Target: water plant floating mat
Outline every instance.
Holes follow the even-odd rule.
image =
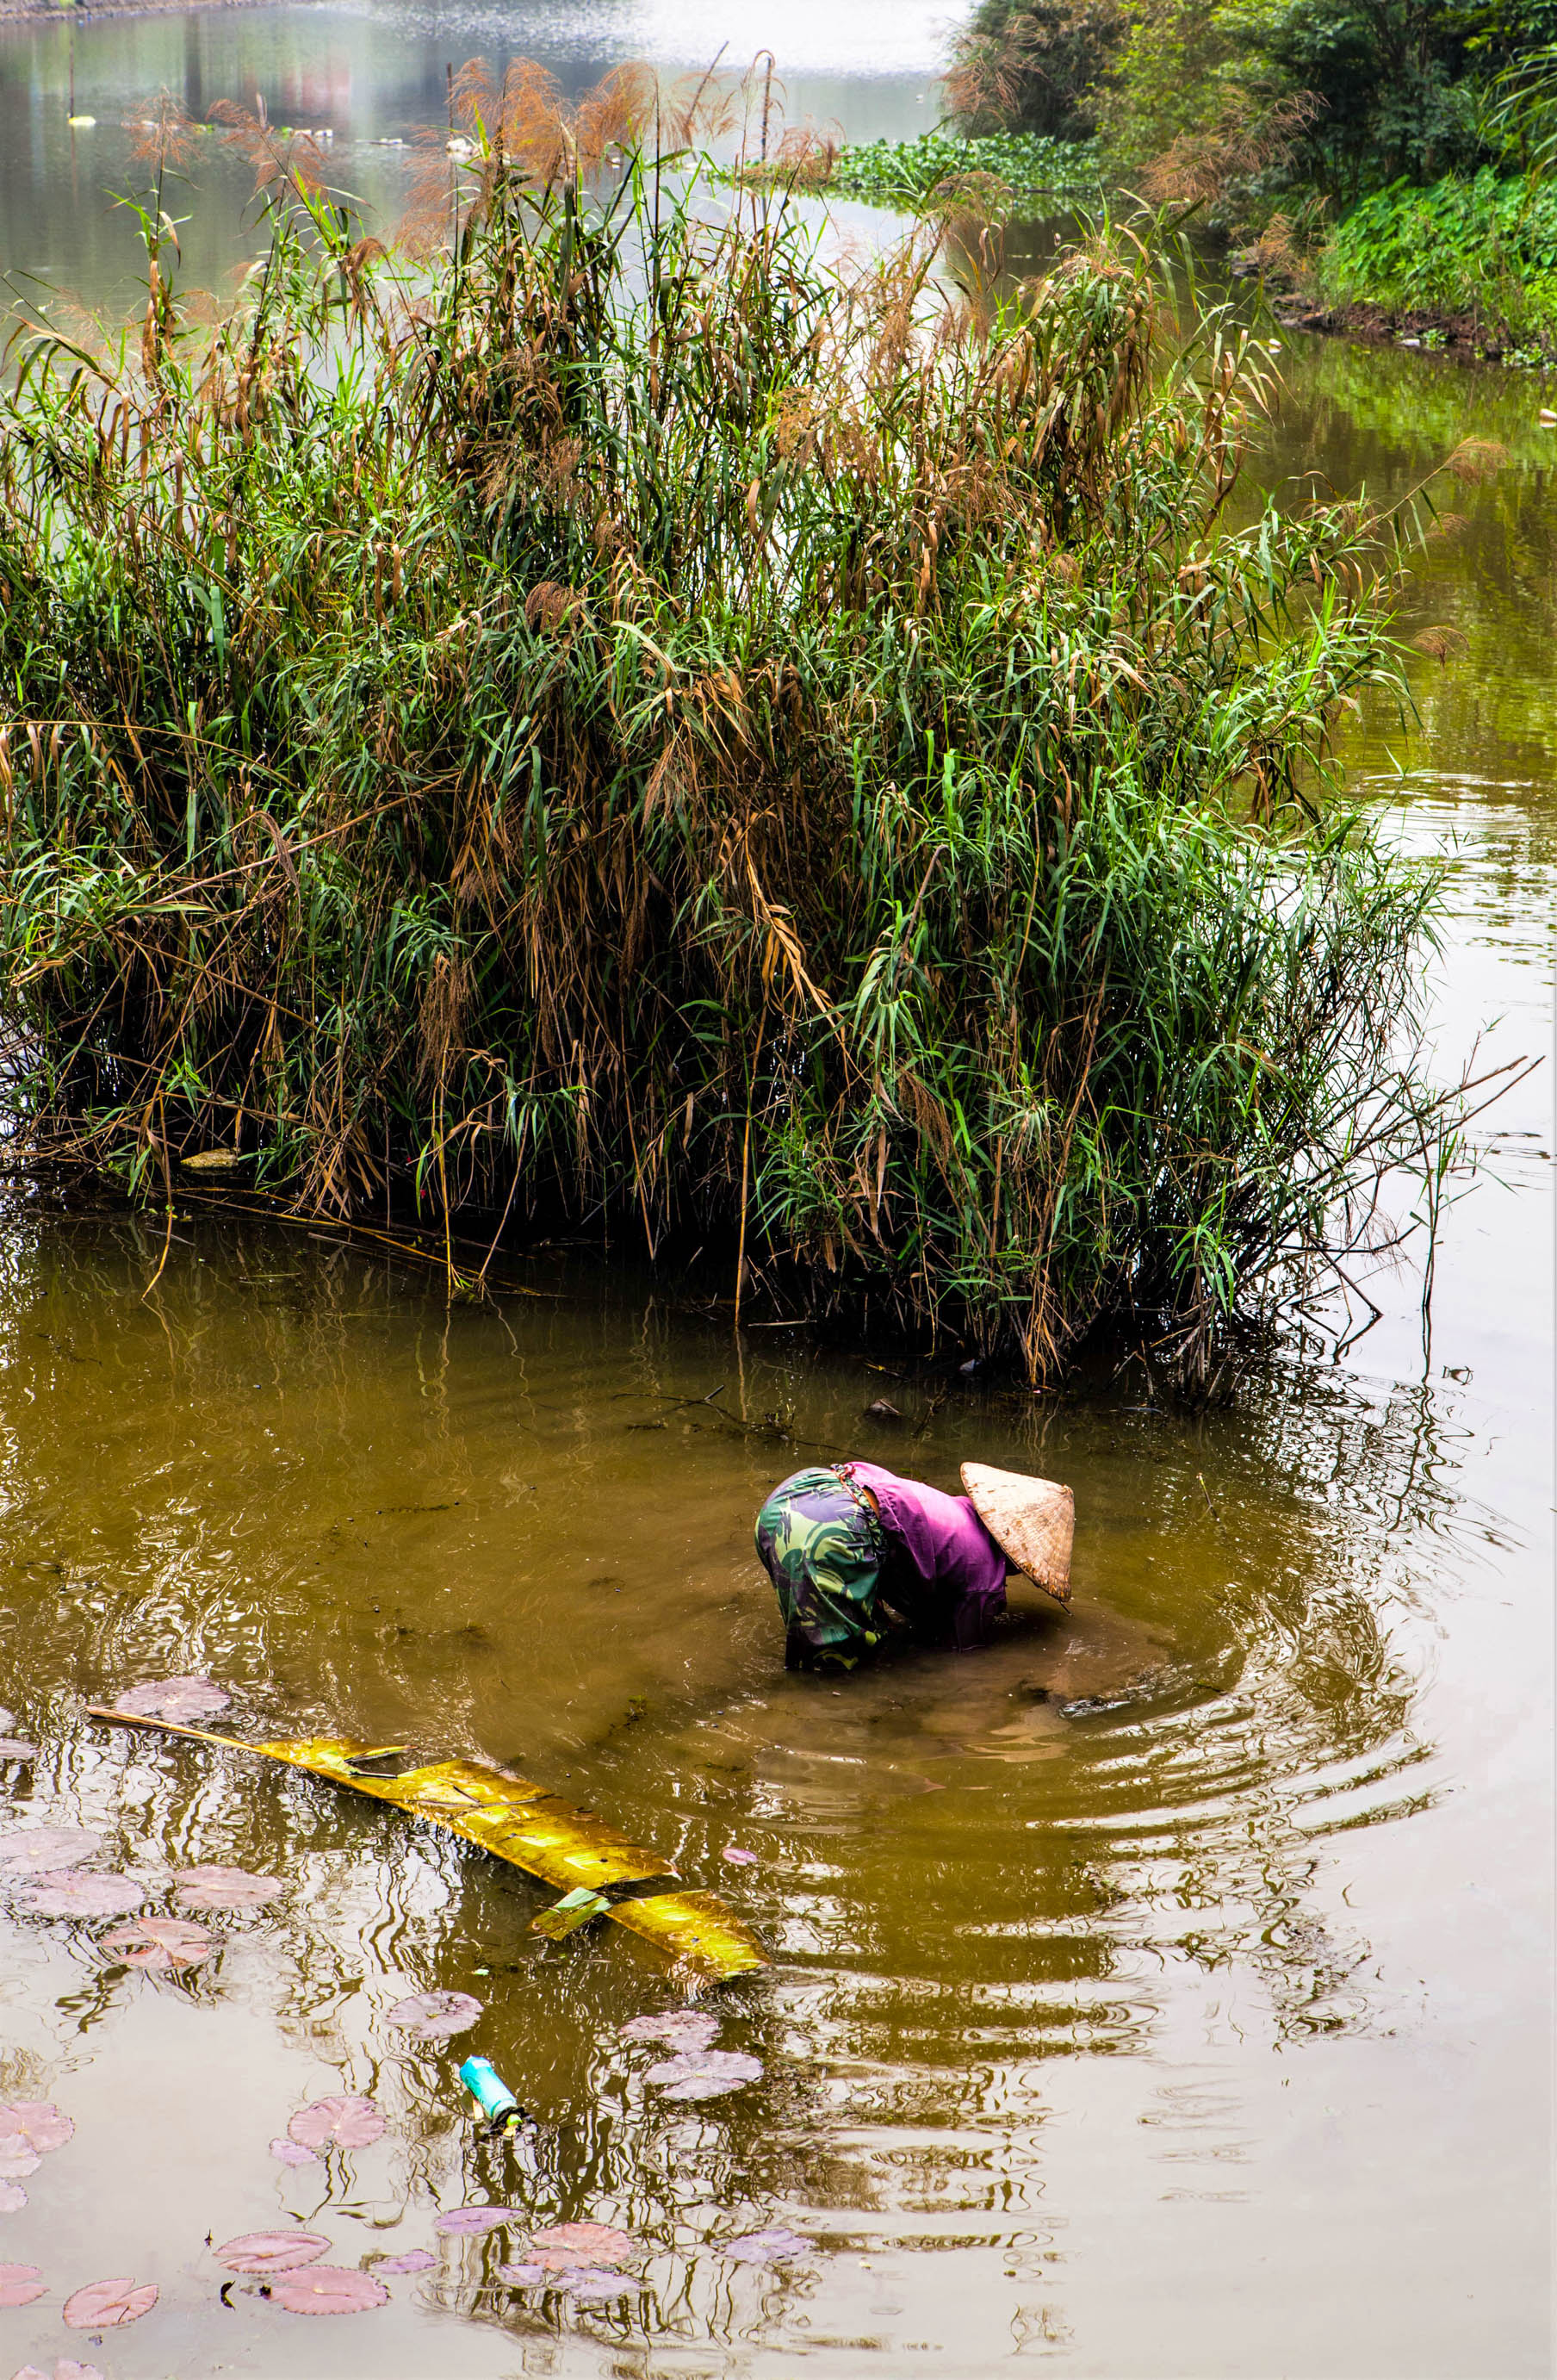
[[[627,1840],[601,1820],[532,1783],[463,1759],[419,1766],[397,1775],[364,1773],[364,1764],[388,1761],[404,1751],[403,1746],[375,1746],[346,1739],[318,1738],[252,1742],[111,1707],[89,1706],[88,1716],[119,1725],[153,1729],[233,1751],[261,1755],[321,1777],[443,1827],[571,1897],[582,1887],[604,1902],[598,1912],[705,1973],[722,1980],[768,1964],[752,1931],[714,1894],[680,1888],[639,1894],[630,1888],[676,1878],[670,1864]]]

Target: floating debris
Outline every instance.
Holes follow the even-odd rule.
[[[149,1972],[184,1971],[197,1966],[211,1957],[218,1946],[215,1937],[205,1928],[189,1921],[152,1916],[113,1929],[100,1938],[99,1949],[111,1953],[123,1964]]]
[[[375,2269],[378,2274],[410,2275],[436,2268],[439,2259],[426,2249],[416,2249],[396,2255],[377,2259]]]
[[[525,2112],[488,2059],[473,2057],[466,2059],[459,2069],[460,2078],[495,2130],[500,2126],[516,2128]]]
[[[316,2151],[284,2136],[277,2136],[269,2143],[269,2155],[285,2166],[296,2168],[320,2162]]]
[[[668,2099],[686,2101],[701,2100],[721,2095],[762,2076],[762,2061],[746,2053],[709,2050],[683,2052],[649,2069],[646,2080],[663,2089]]]
[[[0,1837],[0,1878],[22,1876],[33,1871],[57,1870],[78,1865],[101,1852],[105,1839],[100,1833],[79,1828],[48,1828],[17,1832]]]
[[[332,2244],[326,2236],[302,2229],[277,2229],[238,2235],[212,2250],[216,2260],[231,2273],[260,2276],[292,2270],[313,2262],[327,2252]]]
[[[250,1160],[245,1153],[235,1149],[216,1148],[181,1155],[177,1160],[184,1170],[199,1173],[211,1173],[233,1170]]]
[[[0,2307],[18,2307],[30,2303],[46,2292],[47,2286],[40,2268],[27,2264],[0,2263]]]
[[[639,2245],[629,2233],[613,2227],[588,2222],[567,2222],[535,2231],[531,2246],[536,2250],[564,2254],[579,2265],[614,2265],[637,2252]]]
[[[207,1677],[179,1676],[171,1679],[142,1682],[120,1697],[117,1707],[135,1718],[159,1718],[176,1723],[193,1723],[219,1713],[230,1706],[231,1694]]]
[[[416,1995],[400,2000],[387,2010],[385,2022],[423,2040],[442,2041],[470,2027],[483,2012],[484,2003],[473,1995],[453,1991],[435,1991]]]
[[[501,2227],[510,2219],[513,2212],[510,2208],[482,2204],[466,2205],[440,2215],[435,2218],[433,2228],[436,2233],[446,2236],[482,2236]]]
[[[532,1920],[531,1930],[550,1939],[562,1940],[595,1919],[610,1913],[612,1903],[607,1896],[589,1887],[577,1887]]]
[[[718,2244],[722,2254],[738,2263],[757,2265],[789,2261],[812,2252],[815,2243],[807,2238],[785,2228],[775,2226]]]
[[[330,2095],[309,2104],[294,2115],[288,2124],[288,2136],[301,2146],[321,2153],[332,2146],[346,2149],[365,2147],[379,2140],[385,2129],[385,2119],[372,2099],[364,2095]]]
[[[141,1908],[147,1896],[142,1885],[127,1876],[87,1873],[72,1867],[35,1875],[17,1896],[17,1906],[25,1913],[54,1919],[93,1916],[125,1916]]]
[[[104,2328],[127,2325],[143,2317],[156,2304],[160,2290],[155,2283],[138,2284],[132,2277],[119,2276],[96,2281],[76,2291],[64,2304],[62,2319],[68,2327],[94,2331]]]
[[[273,2301],[291,2313],[312,2315],[344,2314],[378,2308],[389,2301],[389,2292],[376,2277],[362,2271],[319,2265],[280,2275],[269,2291]]]
[[[677,2009],[658,2016],[646,2015],[628,2021],[619,2029],[622,2037],[632,2040],[662,2043],[673,2049],[693,2050],[708,2048],[718,2035],[719,2019],[708,2012]]]
[[[282,1878],[220,1864],[199,1864],[180,1873],[175,1880],[175,1896],[188,1907],[228,1912],[260,1908],[280,1896],[286,1889]]]

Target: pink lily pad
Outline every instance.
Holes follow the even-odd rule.
[[[142,1718],[160,1718],[177,1724],[194,1724],[228,1707],[232,1695],[210,1680],[199,1676],[181,1676],[166,1680],[144,1682],[119,1695],[115,1707],[124,1712]]]
[[[614,2265],[633,2254],[637,2245],[630,2234],[613,2227],[585,2222],[558,2224],[534,2232],[532,2245],[537,2250],[571,2252],[579,2265]]]
[[[0,1760],[30,1761],[40,1757],[40,1747],[13,1737],[0,1737]]]
[[[10,2145],[0,2139],[0,2179],[9,2183],[24,2180],[38,2170],[42,2163],[41,2156],[22,2141]]]
[[[74,1868],[37,1874],[18,1895],[17,1905],[23,1913],[50,1918],[124,1916],[141,1908],[147,1896],[143,1886],[130,1877],[81,1872]]]
[[[20,2102],[0,2105],[0,2154],[20,2144],[40,2155],[51,2153],[68,2143],[75,2134],[74,2121],[51,2102]]]
[[[54,2365],[54,2380],[103,2380],[103,2375],[97,2367],[80,2363],[69,2359],[59,2359]]]
[[[727,1845],[722,1849],[721,1857],[728,1864],[738,1866],[758,1864],[758,1854],[735,1845]]]
[[[216,2260],[231,2273],[267,2275],[292,2270],[313,2262],[326,2252],[332,2243],[326,2236],[302,2229],[277,2229],[238,2235],[213,2250]]]
[[[319,2265],[278,2276],[270,2292],[274,2301],[292,2313],[309,2315],[345,2314],[375,2308],[388,2302],[389,2291],[374,2277],[362,2271]]]
[[[589,2299],[603,2299],[618,2297],[635,2286],[627,2277],[616,2272],[588,2267],[574,2267],[560,2277],[557,2286],[575,2296]]]
[[[682,2009],[670,2010],[658,2016],[645,2015],[630,2021],[619,2028],[622,2038],[662,2043],[675,2050],[695,2051],[708,2048],[718,2035],[719,2020],[707,2012]]]
[[[330,2095],[310,2104],[294,2115],[288,2124],[288,2136],[301,2146],[321,2152],[334,2146],[346,2149],[365,2147],[379,2139],[386,2128],[384,2119],[372,2098],[361,2095]]]
[[[436,2267],[439,2259],[425,2249],[416,2249],[398,2255],[378,2259],[374,2269],[377,2274],[406,2275],[423,2272]]]
[[[648,2069],[646,2081],[663,2088],[668,2098],[682,2101],[704,2100],[725,2094],[762,2076],[762,2061],[745,2053],[706,2050],[682,2053]]]
[[[815,2244],[812,2240],[783,2227],[776,2226],[719,2243],[719,2252],[737,2262],[751,2265],[766,2265],[788,2261],[812,2252]]]
[[[433,2228],[439,2235],[483,2235],[500,2227],[509,2219],[512,2212],[508,2207],[485,2204],[469,2204],[436,2216]]]
[[[100,1949],[114,1953],[123,1964],[150,1971],[180,1971],[199,1965],[211,1956],[217,1947],[215,1939],[204,1927],[187,1921],[152,1916],[114,1929],[100,1937]]]
[[[320,2162],[316,2151],[284,2136],[277,2136],[269,2143],[269,2153],[272,2158],[289,2167],[296,2168]]]
[[[552,2269],[537,2261],[499,2265],[496,2278],[511,2286],[525,2288],[552,2281]]]
[[[124,2325],[142,2318],[156,2303],[159,2294],[157,2284],[138,2284],[129,2277],[115,2277],[89,2284],[67,2299],[62,2312],[66,2325],[88,2331]]]
[[[28,2194],[18,2182],[8,2180],[0,2180],[0,2213],[19,2212],[28,2203]]]
[[[0,2263],[0,2307],[18,2307],[29,2303],[46,2292],[47,2286],[39,2268],[27,2264]]]
[[[197,1909],[231,1911],[261,1907],[281,1895],[284,1888],[283,1879],[226,1865],[205,1864],[182,1871],[175,1882],[175,1897],[187,1906]]]
[[[443,2040],[469,2028],[483,2012],[484,2002],[471,1995],[452,1991],[435,1991],[405,1998],[388,2010],[386,2022],[421,2040]]]
[[[81,1864],[103,1849],[103,1838],[100,1833],[79,1828],[46,1828],[25,1831],[13,1831],[0,1838],[0,1876],[13,1877],[46,1870],[59,1870]]]

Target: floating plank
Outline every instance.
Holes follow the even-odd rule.
[[[677,1877],[673,1865],[634,1844],[598,1818],[549,1792],[543,1786],[462,1759],[420,1766],[393,1778],[364,1773],[363,1764],[393,1756],[404,1747],[375,1746],[349,1739],[313,1738],[254,1742],[105,1707],[89,1706],[88,1715],[115,1724],[146,1729],[271,1759],[326,1779],[453,1832],[568,1895],[582,1886],[595,1892]],[[766,1966],[767,1959],[751,1930],[712,1893],[677,1889],[611,1900],[603,1912],[612,1921],[706,1973],[723,1979]]]

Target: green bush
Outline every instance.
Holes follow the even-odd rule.
[[[1485,168],[1471,180],[1448,177],[1424,189],[1401,181],[1362,201],[1332,233],[1320,259],[1322,285],[1336,298],[1368,298],[1392,308],[1478,315],[1491,326],[1506,323],[1517,336],[1557,331],[1557,188],[1542,178],[1502,179]]]

